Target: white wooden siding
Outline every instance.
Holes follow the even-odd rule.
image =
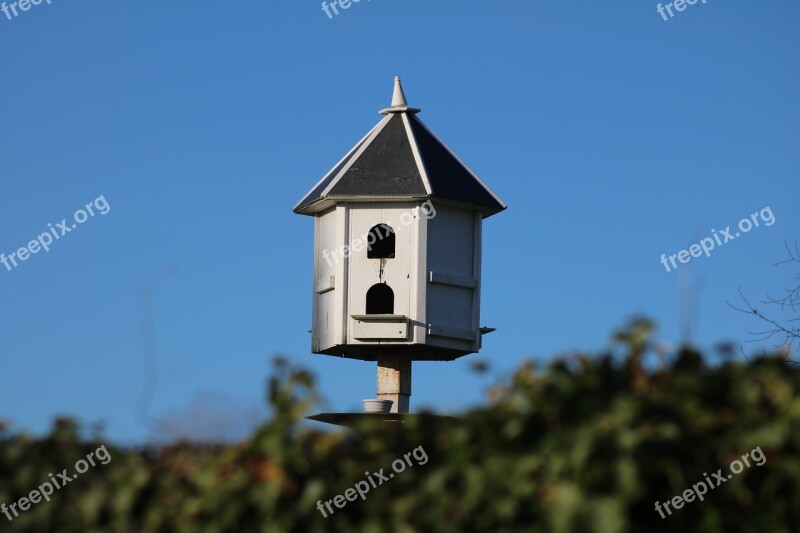
[[[350,247],[357,238],[365,244],[360,251],[351,251],[348,261],[350,274],[349,285],[349,304],[347,312],[348,322],[351,326],[347,337],[349,343],[357,344],[364,342],[354,337],[352,328],[353,322],[352,315],[366,315],[366,293],[375,284],[385,282],[394,292],[394,315],[401,315],[411,318],[412,312],[412,291],[416,291],[417,281],[416,251],[418,227],[416,218],[410,225],[404,225],[400,220],[408,220],[408,216],[402,217],[413,209],[414,203],[380,203],[370,204],[351,204],[350,215]],[[395,258],[371,259],[367,257],[367,236],[370,230],[378,224],[386,224],[395,231]],[[416,303],[416,294],[413,299]]]

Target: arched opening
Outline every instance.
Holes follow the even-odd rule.
[[[367,292],[366,297],[366,314],[394,314],[394,294],[391,288],[385,283],[374,284]]]
[[[385,224],[379,224],[371,228],[367,236],[367,258],[395,258],[395,232],[391,227]]]

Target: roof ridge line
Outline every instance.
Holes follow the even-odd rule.
[[[503,210],[509,207],[473,172],[471,168],[467,165],[451,150],[449,146],[445,143],[435,134],[418,118],[414,117],[417,123],[443,147],[479,184],[482,187],[496,200]]]
[[[404,113],[402,116],[406,133],[409,138],[411,150],[417,164],[418,170],[422,179],[425,189],[428,195],[433,196],[433,188],[428,176],[427,169],[423,160],[416,137],[413,133],[409,119]]]

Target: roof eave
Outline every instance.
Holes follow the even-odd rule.
[[[295,207],[292,212],[299,214],[313,216],[326,211],[339,204],[348,203],[379,203],[412,202],[431,200],[440,203],[457,207],[481,212],[484,219],[506,210],[508,206],[499,204],[493,206],[487,205],[475,204],[428,195],[407,195],[377,196],[345,195],[329,195],[323,198],[319,198],[302,206]]]

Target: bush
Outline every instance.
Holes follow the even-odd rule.
[[[189,444],[131,450],[108,447],[113,460],[90,471],[10,522],[0,514],[5,531],[238,531],[410,531],[637,532],[641,531],[788,532],[800,530],[800,370],[776,355],[710,366],[701,354],[687,346],[657,369],[649,343],[650,325],[640,321],[615,336],[624,348],[622,355],[579,356],[556,360],[543,369],[529,361],[491,392],[490,404],[449,421],[429,416],[410,417],[405,424],[362,423],[355,432],[344,430],[325,432],[308,429],[302,418],[317,406],[318,396],[311,373],[279,360],[268,384],[268,401],[275,415],[246,442],[224,446]],[[0,428],[0,503],[12,503],[102,444],[98,439],[80,439],[77,424],[61,419],[47,437],[38,440]],[[662,505],[721,469],[725,478],[731,463],[752,451],[749,466],[703,496],[666,513]],[[377,484],[364,495],[329,514],[323,504],[370,477]],[[378,486],[376,472],[393,473],[392,463],[414,449],[403,470]],[[756,450],[763,451],[764,463],[758,467]],[[663,518],[653,506],[661,501]],[[327,518],[316,507],[320,499]]]

